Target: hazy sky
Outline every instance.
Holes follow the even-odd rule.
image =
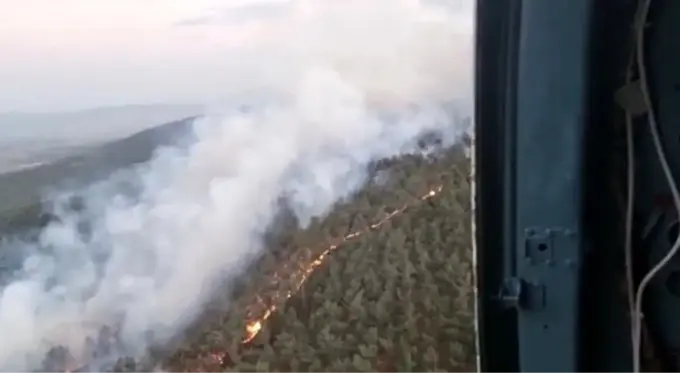
[[[261,23],[272,17],[282,16],[287,0],[22,0],[18,1],[3,1],[0,15],[0,111],[22,111],[67,110],[93,106],[160,102],[167,103],[201,103],[219,96],[226,81],[223,76],[236,49],[253,38]]]
[[[273,40],[281,30],[281,20],[304,16],[311,3],[336,0],[25,0],[15,1],[5,0],[0,11],[0,111],[63,111],[99,106],[156,103],[205,103],[224,98],[229,91],[234,77],[235,65],[252,63],[257,57],[246,50],[262,40]],[[461,0],[427,0],[431,2],[457,1]],[[420,0],[393,0],[416,3]]]

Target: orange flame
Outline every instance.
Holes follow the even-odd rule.
[[[444,189],[443,185],[439,185],[420,197],[417,202],[408,204],[390,213],[385,217],[379,221],[366,227],[365,229],[352,232],[339,239],[337,243],[329,246],[313,260],[298,270],[299,271],[290,277],[297,280],[293,289],[283,293],[283,297],[275,297],[275,299],[284,301],[291,298],[298,291],[311,275],[315,269],[322,265],[327,256],[338,248],[343,243],[361,236],[365,233],[375,230],[393,218],[403,213],[407,210],[419,204],[423,201],[428,200],[438,195]],[[269,319],[278,308],[277,304],[271,304],[264,311],[260,317],[254,319],[246,324],[245,329],[245,336],[242,340],[242,344],[247,344],[253,340],[262,330],[265,322]],[[221,365],[225,364],[225,358],[229,355],[225,352],[216,351],[208,354],[207,357]],[[80,366],[74,361],[70,361],[64,372],[69,373],[81,370],[86,367],[84,365]],[[278,282],[280,275],[275,274],[272,282]],[[207,371],[206,367],[199,367],[199,369],[189,371]],[[258,295],[257,299],[259,303],[265,303]]]
[[[381,220],[369,226],[364,231],[356,231],[348,234],[340,239],[338,243],[331,245],[309,263],[301,268],[300,271],[292,278],[298,278],[298,282],[295,285],[292,290],[285,293],[285,300],[289,299],[299,290],[316,268],[320,266],[328,255],[338,248],[340,244],[352,239],[356,238],[381,226],[391,219],[401,214],[418,203],[413,204],[407,204],[389,214]],[[250,342],[259,334],[262,329],[264,324],[269,318],[279,307],[275,304],[268,306],[261,316],[249,322],[245,327],[245,336],[241,343],[246,344]],[[439,194],[443,189],[443,185],[440,185],[419,198],[419,201],[424,201],[432,198]]]

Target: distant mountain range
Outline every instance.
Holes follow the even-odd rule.
[[[128,105],[130,106],[107,107],[73,112],[51,113],[0,113],[0,150],[0,173],[18,169],[34,167],[44,162],[80,152],[89,147],[122,138],[157,125],[181,118],[202,114],[202,107],[195,105]]]
[[[108,142],[102,145],[80,147],[76,150],[60,159],[5,173],[0,175],[0,236],[10,228],[16,225],[33,225],[41,211],[41,202],[45,191],[55,187],[66,185],[82,185],[105,177],[120,169],[149,160],[159,146],[176,144],[178,140],[186,139],[196,116],[148,128],[125,138]]]

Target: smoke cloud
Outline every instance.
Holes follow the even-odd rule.
[[[229,62],[233,67],[233,97],[228,97],[229,109],[218,108],[195,122],[189,145],[159,149],[151,161],[116,173],[106,180],[79,190],[60,193],[55,200],[53,213],[60,218],[43,229],[37,242],[8,242],[0,250],[22,250],[29,253],[20,270],[0,292],[0,370],[39,370],[48,350],[62,345],[78,358],[92,362],[87,351],[87,339],[98,340],[103,326],[112,326],[119,332],[114,349],[100,357],[96,364],[122,356],[140,357],[151,344],[166,342],[194,320],[216,289],[236,277],[262,252],[262,238],[278,212],[283,197],[303,224],[330,211],[334,203],[357,192],[368,179],[367,165],[379,159],[418,151],[417,138],[436,131],[449,146],[469,129],[455,119],[472,113],[472,5],[394,0],[293,1],[285,15],[253,26],[252,43]]]

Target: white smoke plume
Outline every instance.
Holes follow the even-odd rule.
[[[416,138],[425,133],[438,132],[449,146],[468,128],[456,121],[449,106],[453,103],[460,114],[471,115],[473,18],[472,0],[456,5],[455,1],[361,0],[299,0],[288,3],[289,11],[277,18],[254,24],[251,43],[234,55],[232,108],[246,100],[249,110],[221,110],[196,121],[189,146],[160,149],[152,160],[75,193],[81,196],[86,210],[54,209],[60,220],[43,229],[38,243],[10,243],[1,250],[26,250],[31,253],[11,282],[0,290],[0,370],[39,370],[46,353],[55,346],[66,346],[74,355],[85,354],[87,338],[97,339],[103,325],[115,326],[120,334],[114,355],[141,356],[150,343],[162,343],[183,330],[201,311],[217,285],[234,278],[262,251],[262,237],[278,211],[280,198],[285,197],[302,222],[327,213],[334,203],[355,193],[367,180],[367,166],[374,160],[417,151]],[[138,190],[131,194],[120,188],[127,182]]]

